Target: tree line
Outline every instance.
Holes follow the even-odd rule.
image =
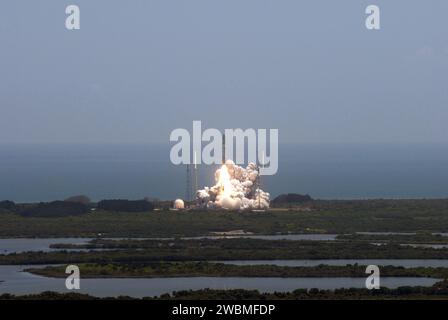
[[[19,215],[23,217],[58,217],[83,215],[96,210],[100,210],[110,212],[146,212],[154,210],[154,205],[152,202],[145,200],[128,200],[124,199],[102,200],[96,204],[89,201],[85,202],[85,197],[76,202],[74,197],[67,200],[61,201],[43,202],[28,204],[18,204],[8,200],[0,201],[0,213],[11,213]]]

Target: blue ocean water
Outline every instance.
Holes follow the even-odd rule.
[[[0,149],[0,199],[7,199],[19,202],[45,201],[63,199],[73,195],[84,194],[95,200],[118,198],[139,199],[146,197],[165,199],[184,197],[186,186],[186,167],[172,165],[169,159],[169,146],[151,145],[32,145],[8,146],[2,145]],[[279,149],[279,169],[276,175],[263,178],[263,188],[274,196],[286,192],[306,193],[315,198],[329,199],[396,198],[448,198],[448,146],[440,145],[281,145]],[[199,166],[199,186],[212,185],[215,166]]]

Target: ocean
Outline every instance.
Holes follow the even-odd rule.
[[[164,199],[184,198],[186,187],[186,167],[172,165],[169,158],[169,146],[153,145],[96,145],[0,145],[0,200],[6,199],[18,202],[30,202],[59,200],[75,195],[84,194],[95,200],[120,198],[131,199],[141,199],[145,197]],[[282,193],[293,193],[310,194],[313,198],[324,199],[410,198],[448,198],[448,145],[279,145],[279,169],[277,175],[264,177],[261,186],[274,197]],[[200,187],[213,184],[215,166],[203,166],[199,166],[198,180]]]

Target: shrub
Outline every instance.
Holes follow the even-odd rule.
[[[66,216],[81,215],[89,212],[89,208],[85,205],[81,203],[61,201],[53,201],[55,202],[44,203],[40,203],[36,206],[29,207],[19,212],[20,215],[27,217],[61,217]]]
[[[103,210],[107,211],[124,212],[140,212],[151,211],[155,208],[152,203],[144,200],[138,200],[134,201],[126,200],[103,200],[98,203],[97,208]]]

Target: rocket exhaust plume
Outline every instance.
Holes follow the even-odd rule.
[[[269,201],[270,195],[259,188],[257,183],[259,178],[258,168],[254,163],[250,163],[246,168],[237,165],[231,160],[227,160],[215,173],[215,185],[211,187],[207,187],[197,191],[196,196],[197,200],[203,207],[210,208],[221,208],[233,210],[258,209],[264,209],[269,208]]]

